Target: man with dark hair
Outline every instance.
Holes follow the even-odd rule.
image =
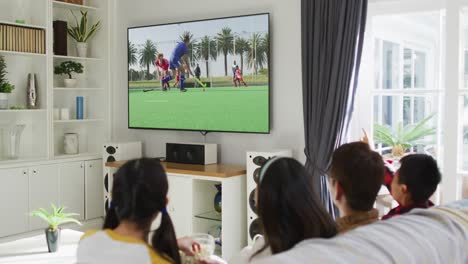
[[[441,175],[436,162],[431,156],[424,154],[412,154],[402,158],[400,161],[400,168],[396,171],[391,184],[391,192],[393,197],[399,204],[399,206],[393,209],[381,219],[388,219],[394,216],[403,214],[408,212],[415,208],[428,208],[434,205],[429,199],[436,189],[441,180]]]
[[[335,204],[339,209],[341,218],[337,219],[336,222],[340,233],[346,232],[363,225],[369,224],[378,220],[378,210],[373,208],[377,195],[384,181],[384,163],[382,157],[376,152],[371,150],[368,144],[361,142],[353,142],[339,147],[333,154],[331,168],[329,174],[329,181],[331,188],[332,197]]]

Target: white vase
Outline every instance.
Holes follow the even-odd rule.
[[[72,88],[76,87],[77,81],[76,79],[64,79],[64,83],[66,88]]]
[[[0,93],[0,109],[8,109],[8,93]]]
[[[77,45],[77,49],[78,57],[87,57],[87,43],[83,42],[78,42]]]

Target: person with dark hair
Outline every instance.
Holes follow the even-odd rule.
[[[277,254],[289,250],[298,243],[306,239],[315,238],[330,238],[335,236],[337,232],[336,226],[333,220],[323,207],[313,188],[312,178],[301,163],[294,159],[282,157],[276,157],[266,162],[261,168],[258,179],[256,192],[257,198],[256,202],[259,219],[263,230],[263,236],[257,236],[252,247],[248,247],[243,249],[239,256],[236,256],[230,263],[246,263],[273,254]]]
[[[123,165],[114,176],[111,205],[105,218],[102,231],[88,231],[81,239],[77,253],[77,263],[177,263],[181,263],[179,248],[187,254],[192,255],[200,249],[200,245],[192,242],[190,238],[176,239],[172,221],[166,210],[168,187],[168,182],[166,174],[159,162],[152,159],[144,158],[130,161]],[[147,243],[151,225],[158,215],[161,215],[161,222],[159,228],[155,230],[151,238],[151,243]]]
[[[378,210],[373,208],[377,195],[384,181],[384,175],[385,171],[383,159],[378,153],[371,150],[368,144],[361,142],[353,142],[341,146],[334,151],[332,158],[331,168],[329,172],[329,180],[332,197],[335,204],[338,207],[341,217],[336,220],[337,225],[340,233],[344,233],[360,226],[372,223],[378,220]]]
[[[395,172],[391,186],[391,193],[393,197],[399,204],[399,206],[393,209],[381,219],[385,220],[398,215],[404,214],[415,208],[428,208],[434,205],[429,199],[436,190],[441,180],[441,174],[438,168],[437,163],[430,155],[422,154],[411,154],[404,157],[400,160],[400,168]]]

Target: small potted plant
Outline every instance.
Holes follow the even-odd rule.
[[[76,86],[77,80],[72,78],[72,74],[73,72],[78,73],[83,73],[83,65],[80,63],[72,61],[65,61],[60,64],[56,66],[55,65],[54,73],[59,75],[64,74],[68,75],[69,78],[64,79],[64,83],[66,88],[71,88]]]
[[[77,41],[77,52],[79,57],[87,57],[87,41],[95,34],[98,29],[100,25],[100,21],[88,28],[88,12],[80,11],[82,16],[80,22],[78,22],[78,19],[72,11],[71,11],[75,19],[76,25],[68,27],[68,32],[71,37]]]
[[[3,56],[0,56],[0,109],[7,109],[8,107],[8,94],[9,94],[14,90],[15,86],[9,83],[7,79],[6,78],[7,71],[6,70],[6,63]]]
[[[391,128],[391,127],[378,124],[374,124],[374,141],[378,144],[382,144],[386,146],[392,147],[391,157],[397,159],[401,158],[407,150],[415,145],[422,139],[428,136],[434,135],[436,132],[436,127],[428,127],[427,123],[433,118],[434,114],[432,114],[420,122],[415,124],[409,124],[403,127],[402,122],[398,123],[396,130]]]
[[[41,208],[31,213],[32,216],[36,216],[42,219],[47,222],[48,226],[45,230],[46,238],[47,243],[49,252],[57,252],[60,240],[60,230],[59,226],[66,223],[75,223],[81,225],[79,221],[71,217],[79,215],[74,213],[63,213],[65,207],[61,206],[62,207],[57,207],[52,203],[52,211],[50,214],[46,209]]]

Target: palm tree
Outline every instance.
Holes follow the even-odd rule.
[[[244,55],[249,49],[249,45],[248,41],[242,38],[237,38],[235,41],[235,53],[239,55],[240,55],[241,72],[243,72],[243,69]]]
[[[266,59],[266,64],[267,66],[269,62],[270,50],[270,42],[269,33],[266,33],[261,40],[261,43],[262,49],[265,53]]]
[[[227,56],[228,54],[232,54],[234,46],[232,31],[229,27],[225,27],[220,30],[222,31],[218,33],[216,38],[218,45],[218,54],[223,54],[224,56],[225,76],[228,76],[227,67]]]
[[[182,35],[180,36],[180,40],[183,41],[187,38],[189,39],[189,43],[187,46],[188,50],[188,54],[187,54],[189,58],[190,66],[193,67],[196,65],[196,61],[198,60],[196,49],[197,49],[197,42],[194,40],[193,35],[190,31],[184,31]]]
[[[149,80],[150,78],[150,74],[149,67],[155,62],[156,58],[157,50],[156,45],[152,40],[148,39],[143,46],[140,51],[140,65],[147,68],[146,69],[146,79]]]
[[[253,33],[250,39],[249,40],[249,46],[250,46],[247,52],[248,60],[248,66],[249,68],[253,68],[256,75],[258,72],[258,67],[262,68],[266,61],[266,58],[264,48],[265,48],[261,43],[261,37],[259,33]]]
[[[134,65],[136,65],[138,60],[137,57],[137,49],[133,43],[129,42],[128,43],[128,64],[129,66]],[[130,77],[132,81],[133,79],[133,74],[130,74]]]
[[[214,60],[218,59],[217,58],[216,41],[212,39],[208,36],[204,36],[198,44],[197,51],[197,57],[200,58],[204,59],[206,64],[206,77],[209,78],[209,63],[208,63],[210,58]]]

